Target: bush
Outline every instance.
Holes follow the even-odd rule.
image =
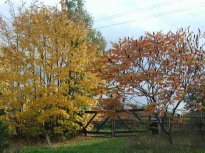
[[[8,147],[8,142],[9,138],[8,133],[8,127],[6,123],[0,120],[0,152],[3,152],[4,149]]]

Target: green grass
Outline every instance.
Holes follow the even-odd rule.
[[[55,145],[52,147],[28,147],[24,148],[19,151],[21,153],[205,153],[205,149],[204,140],[200,140],[196,142],[195,143],[193,138],[178,137],[174,140],[174,144],[175,145],[171,146],[166,139],[166,137],[160,136],[155,135],[155,136],[147,134],[148,135],[142,134],[141,135],[129,137],[102,138],[89,139],[83,138],[79,139],[76,141],[70,141],[66,144]]]
[[[80,142],[72,143],[74,144],[63,145],[55,147],[48,147],[38,148],[34,147],[30,148],[24,148],[19,152],[22,153],[116,153],[125,152],[125,149],[123,145],[125,138],[111,138],[113,139],[108,138],[98,139],[100,138],[92,140],[87,140]]]

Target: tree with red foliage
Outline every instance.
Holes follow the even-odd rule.
[[[104,64],[101,68],[103,78],[107,80],[107,95],[103,104],[106,106],[123,107],[122,101],[124,101],[127,95],[133,96],[146,97],[147,101],[147,105],[144,110],[150,115],[157,113],[158,115],[158,121],[161,120],[159,123],[163,132],[168,136],[170,143],[172,143],[171,131],[173,126],[172,124],[167,128],[163,125],[169,108],[171,111],[171,121],[174,116],[178,107],[184,100],[185,96],[189,94],[196,86],[201,87],[205,82],[204,67],[205,61],[204,54],[205,56],[205,51],[203,47],[203,41],[204,37],[199,30],[197,34],[195,34],[187,29],[186,30],[180,29],[174,33],[172,32],[165,33],[159,32],[151,34],[147,32],[146,34],[138,39],[125,38],[117,43],[113,43],[113,49],[105,53],[102,60]]]

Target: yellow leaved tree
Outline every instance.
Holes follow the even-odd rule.
[[[1,86],[0,105],[6,112],[7,118],[11,126],[15,131],[19,135],[31,133],[32,135],[41,134],[48,134],[52,135],[70,133],[77,131],[80,127],[81,123],[87,120],[81,116],[86,109],[91,109],[96,106],[98,100],[94,97],[95,90],[101,82],[94,70],[93,66],[97,60],[97,56],[99,56],[99,51],[97,51],[97,44],[90,43],[88,37],[90,29],[86,28],[83,22],[75,23],[71,21],[67,18],[67,13],[56,8],[34,4],[29,7],[20,9],[20,12],[13,19],[8,22],[1,18],[0,23],[0,68]]]

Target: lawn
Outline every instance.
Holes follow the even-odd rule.
[[[110,152],[115,153],[126,152],[126,148],[124,147],[124,143],[126,138],[122,138],[123,137],[119,138],[98,138],[90,140],[84,140],[75,142],[71,142],[71,144],[67,144],[59,145],[51,147],[46,147],[38,148],[34,147],[28,148],[24,148],[19,152],[22,153],[112,153]]]
[[[20,150],[18,151],[21,153],[205,153],[205,148],[203,147],[198,147],[191,144],[189,140],[180,141],[180,142],[171,146],[163,139],[156,136],[157,137],[152,138],[148,136],[139,136],[133,137],[126,137],[104,138],[100,138],[84,139],[86,138],[79,139],[75,141],[68,142],[65,144],[56,144],[51,147],[27,147]]]

